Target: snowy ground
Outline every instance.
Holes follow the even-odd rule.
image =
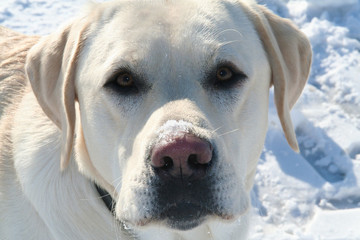
[[[291,19],[304,31],[311,41],[314,53],[311,76],[302,96],[292,113],[302,154],[295,154],[288,146],[283,136],[273,103],[270,104],[269,130],[264,150],[260,160],[252,197],[254,209],[253,226],[250,237],[254,240],[272,239],[345,240],[360,239],[360,0],[258,0],[279,15]],[[73,17],[85,1],[61,0],[0,0],[0,24],[28,34],[46,34],[52,31],[62,23]]]

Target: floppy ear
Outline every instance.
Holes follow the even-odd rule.
[[[306,36],[290,21],[280,17],[274,14],[264,7],[260,5],[249,7],[243,6],[249,11],[245,11],[255,26],[266,52],[271,69],[271,76],[274,87],[275,103],[280,121],[287,140],[294,151],[298,152],[299,149],[290,115],[290,111],[293,106],[299,97],[307,81],[309,75],[312,55],[311,46]]]
[[[77,24],[77,26],[74,24],[66,27],[60,31],[42,38],[35,46],[31,48],[27,56],[26,65],[26,73],[32,87],[34,93],[40,105],[45,113],[61,130],[61,170],[64,170],[67,166],[71,157],[74,137],[75,119],[75,99],[76,97],[74,81],[78,56],[80,51],[85,25]]]

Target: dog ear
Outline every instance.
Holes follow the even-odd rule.
[[[263,45],[267,55],[271,69],[272,84],[274,85],[274,99],[280,121],[287,140],[294,151],[299,152],[299,149],[290,115],[290,110],[296,102],[300,95],[307,81],[310,71],[312,55],[311,46],[306,36],[290,21],[280,17],[274,14],[264,7],[260,5],[256,5],[249,8],[246,12],[255,26]]]
[[[75,78],[77,61],[81,46],[85,25],[77,24],[71,24],[58,32],[42,38],[35,46],[31,48],[28,54],[25,67],[27,76],[31,84],[34,93],[40,105],[45,113],[61,130],[61,171],[66,168],[70,160],[73,146],[75,122],[75,103],[76,95],[74,82]]]

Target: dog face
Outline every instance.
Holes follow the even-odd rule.
[[[120,7],[102,19],[107,24],[99,24],[96,31],[89,34],[81,57],[76,83],[84,137],[90,158],[94,166],[105,179],[114,186],[118,195],[116,213],[120,219],[132,224],[141,225],[153,222],[162,222],[171,227],[182,229],[192,228],[210,217],[219,217],[223,219],[231,219],[245,212],[249,206],[247,180],[248,166],[259,157],[266,132],[268,97],[270,82],[270,68],[260,41],[249,20],[229,10],[233,7],[230,3],[211,6],[193,2],[165,4],[135,3]],[[160,158],[168,157],[171,165],[166,169],[164,159],[156,160],[155,151],[160,151]],[[190,151],[186,157],[170,150],[158,148],[175,148],[173,151]],[[195,144],[209,144],[208,149],[197,151]],[[207,160],[201,160],[204,151],[210,152]],[[196,159],[192,165],[188,158],[192,153]]]
[[[117,203],[115,212],[118,219],[133,227],[159,225],[181,230],[189,230],[209,220],[230,221],[236,219],[249,209],[249,192],[251,188],[257,160],[261,152],[266,133],[269,87],[274,83],[277,109],[288,141],[293,148],[297,148],[288,111],[297,99],[306,81],[310,64],[310,52],[308,42],[293,26],[253,3],[241,3],[237,1],[214,1],[204,2],[187,0],[183,1],[152,2],[140,1],[109,3],[96,6],[89,15],[34,47],[28,56],[27,72],[36,96],[45,112],[63,132],[63,168],[69,156],[75,128],[75,114],[78,121],[75,153],[80,170],[112,194]],[[44,45],[51,49],[53,59],[44,58]],[[56,76],[51,76],[45,64],[50,64],[51,69],[58,68]],[[56,89],[52,95],[43,92],[46,87]],[[76,99],[79,106],[76,115],[75,104]],[[55,80],[45,83],[44,78]]]

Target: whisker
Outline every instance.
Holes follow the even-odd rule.
[[[243,37],[243,34],[242,33],[235,29],[227,29],[223,30],[216,34],[216,37],[218,37],[222,34],[226,32],[233,32],[239,35],[239,37]]]
[[[228,45],[233,43],[242,42],[239,40],[235,40],[231,41],[223,42],[219,44],[218,49],[226,45]]]
[[[240,42],[240,40],[243,36],[243,34],[237,30],[235,29],[225,29],[215,34],[215,38],[218,39],[218,45],[217,50],[218,50],[222,47],[227,45],[235,43]],[[230,32],[235,33],[235,37],[234,34],[229,35],[229,34],[226,36],[220,36],[225,33],[229,33]],[[228,38],[231,38],[235,40],[228,40]]]
[[[210,132],[213,133],[214,133],[223,127],[224,126],[221,126],[217,128]]]
[[[230,131],[229,131],[219,135],[217,136],[219,137],[229,134],[233,133],[240,130],[241,129],[235,129]]]

